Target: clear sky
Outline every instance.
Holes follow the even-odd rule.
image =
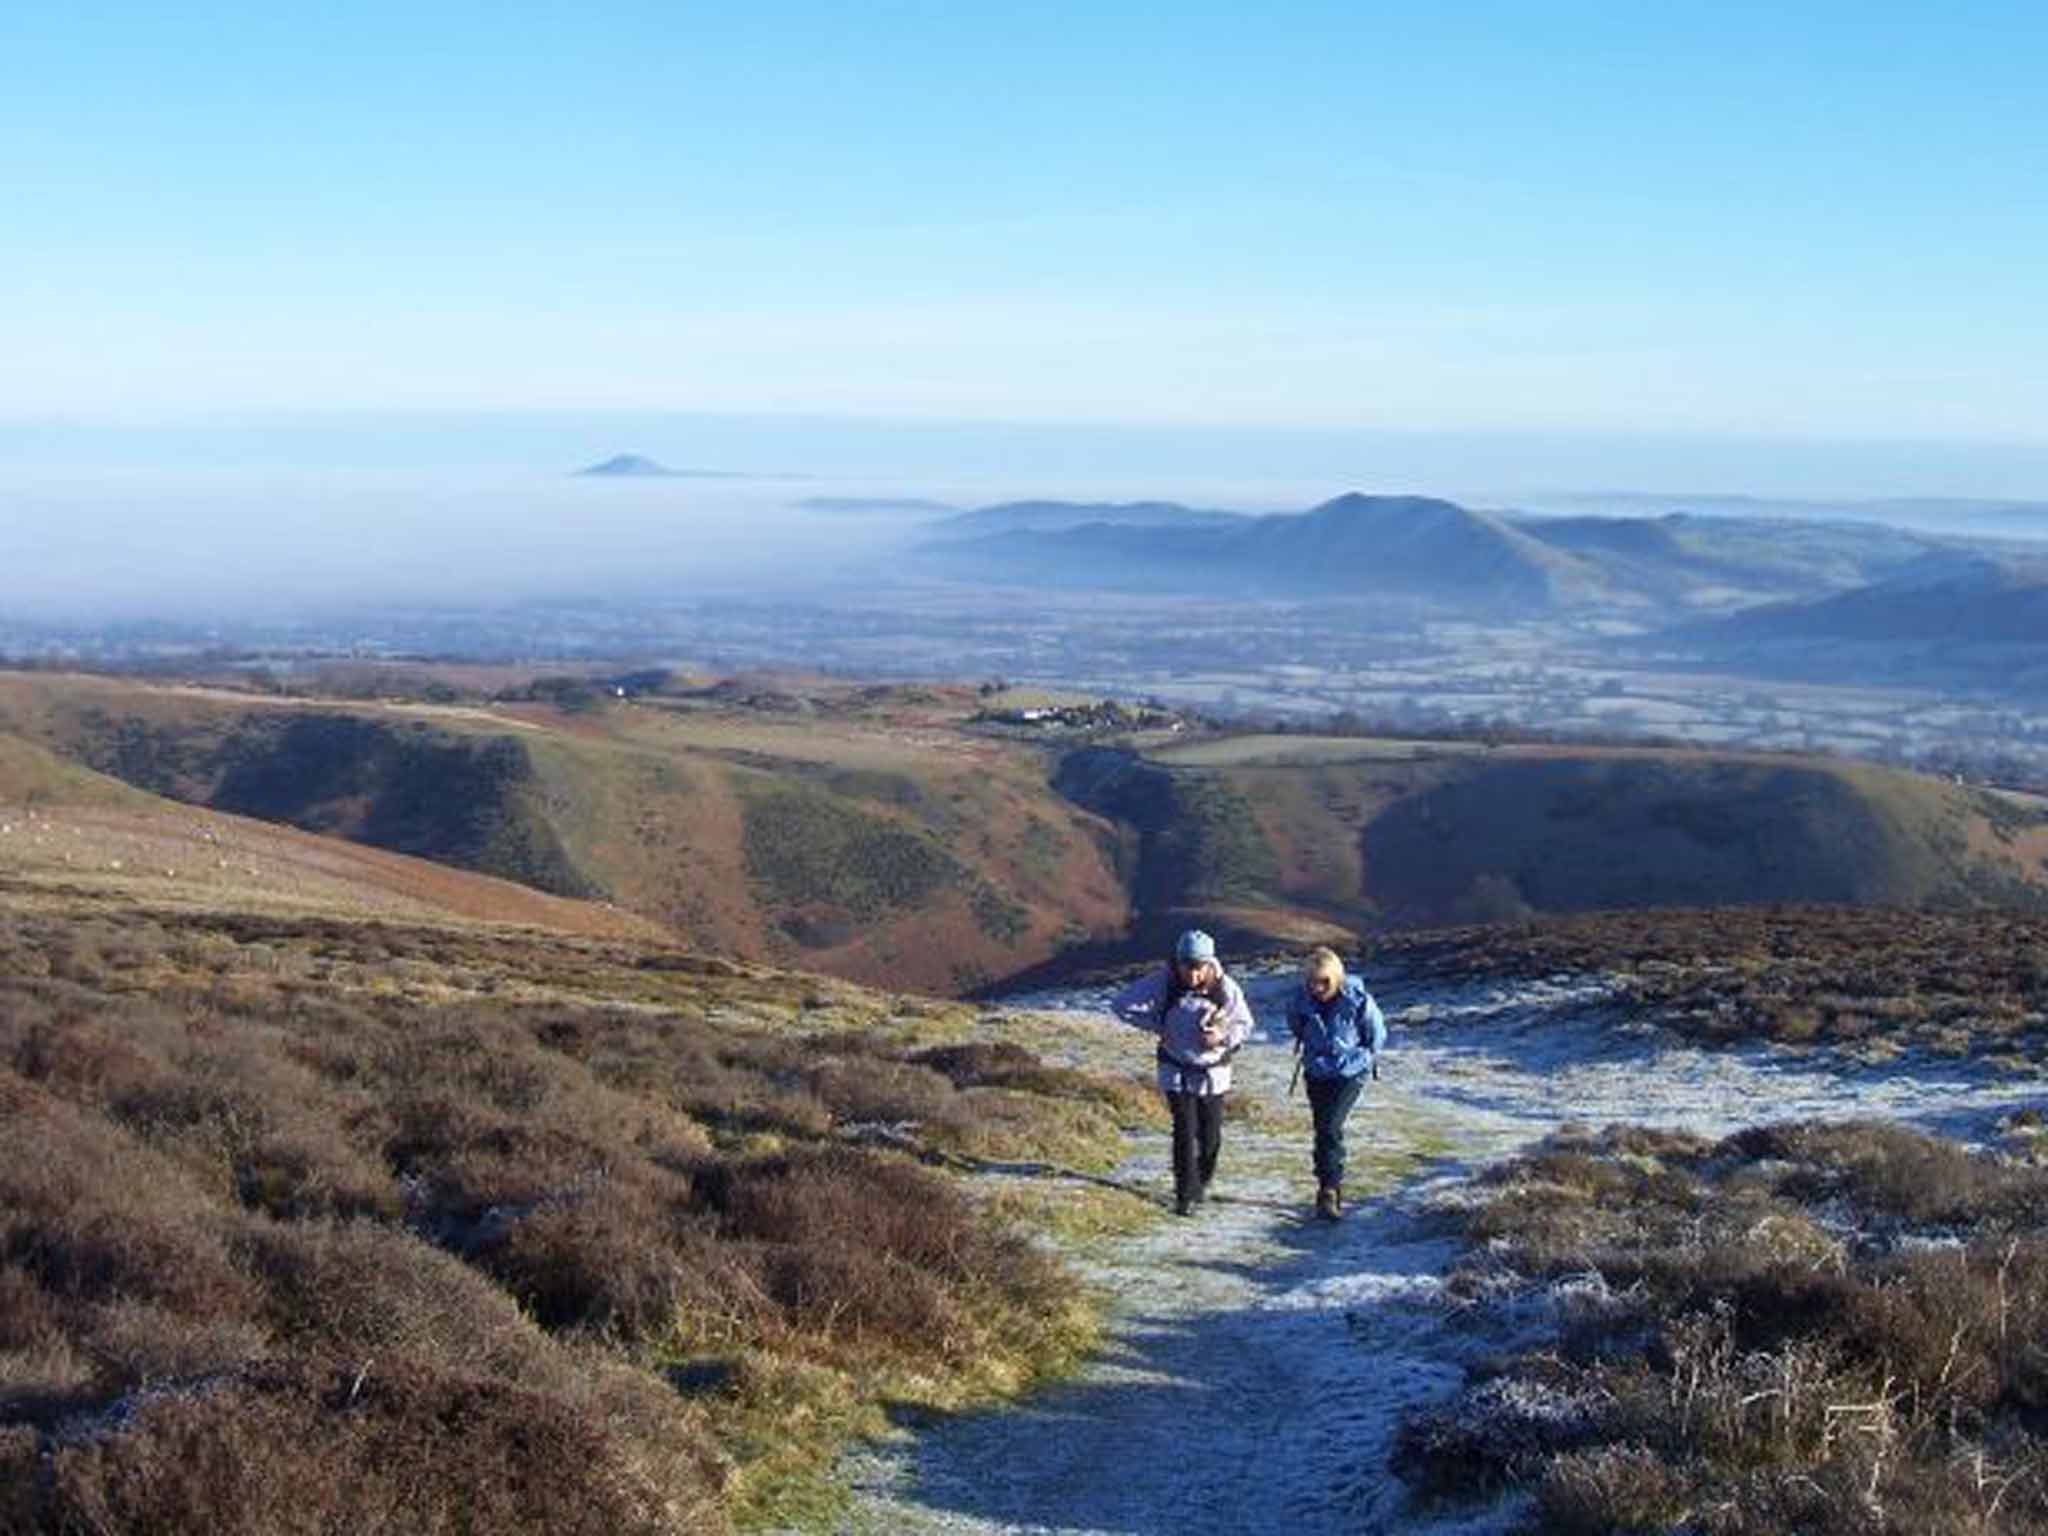
[[[2048,8],[2030,3],[1486,3],[896,3],[251,3],[74,3],[0,10],[0,422],[156,423],[303,411],[681,412],[1430,433],[1521,433],[1970,444],[2048,464]]]

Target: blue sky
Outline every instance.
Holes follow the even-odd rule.
[[[1289,430],[1987,445],[2039,469],[2048,446],[2048,129],[2048,21],[2034,4],[1687,4],[872,4],[114,5],[10,6],[0,24],[0,421],[136,424],[340,411],[705,413]]]

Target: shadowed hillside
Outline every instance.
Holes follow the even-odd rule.
[[[1977,906],[2048,907],[2048,808],[1907,773],[1842,762],[1657,751],[1453,750],[1394,743],[1255,737],[1164,751],[1153,757],[1104,748],[1071,755],[1056,781],[1064,791],[1134,829],[1139,841],[1134,902],[1140,917],[1174,908],[1224,907],[1245,928],[1293,942],[1313,920],[1360,930],[1607,908],[1804,902],[1918,907]]]

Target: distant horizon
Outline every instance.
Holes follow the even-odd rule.
[[[778,413],[535,411],[403,411],[339,410],[162,415],[124,420],[0,417],[0,497],[12,478],[52,475],[463,473],[569,475],[617,456],[639,456],[694,475],[883,482],[909,494],[946,482],[1013,484],[1020,495],[1083,497],[1085,485],[1162,499],[1219,482],[1436,496],[1495,504],[1542,498],[1742,498],[1794,502],[2048,502],[2048,444],[1968,439],[1870,440],[1710,434],[1554,432],[1419,432],[1230,424],[1117,423]]]

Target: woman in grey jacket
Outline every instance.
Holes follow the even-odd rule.
[[[1158,1083],[1172,1115],[1176,1214],[1187,1216],[1204,1197],[1221,1153],[1223,1096],[1231,1086],[1230,1060],[1250,1035],[1253,1019],[1241,988],[1218,964],[1213,938],[1199,929],[1181,933],[1169,965],[1138,978],[1117,994],[1110,1005],[1120,1019],[1157,1037]]]

